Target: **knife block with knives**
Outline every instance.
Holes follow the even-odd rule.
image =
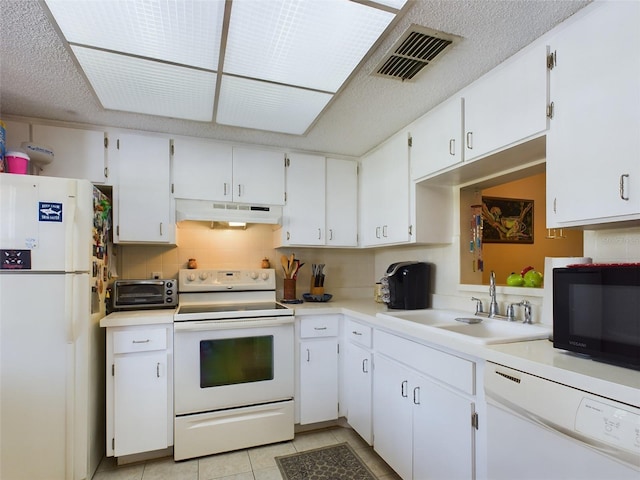
[[[311,295],[315,295],[322,296],[324,293],[324,284],[325,276],[323,271],[326,264],[312,264],[312,272],[310,284],[310,291]]]

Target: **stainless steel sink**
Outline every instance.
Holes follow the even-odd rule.
[[[379,315],[384,316],[386,315],[420,324],[438,331],[443,334],[474,343],[485,344],[498,344],[543,339],[547,339],[551,333],[551,328],[540,324],[524,324],[520,321],[509,321],[501,319],[482,317],[475,317],[466,312],[438,309],[419,310],[396,312],[389,312]],[[473,323],[474,320],[482,320],[478,323]]]

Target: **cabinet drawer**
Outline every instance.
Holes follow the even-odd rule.
[[[301,317],[300,326],[300,338],[327,337],[338,336],[339,328],[339,318],[336,316],[307,316]]]
[[[377,331],[375,337],[375,347],[376,351],[403,363],[421,373],[429,376],[471,395],[475,395],[475,363],[470,361],[385,332]]]
[[[372,344],[372,329],[371,327],[349,319],[346,325],[345,336],[348,340],[352,342],[363,346],[367,348],[371,348]]]
[[[114,354],[138,352],[158,350],[163,350],[167,348],[167,331],[165,327],[161,329],[146,329],[126,330],[114,332],[113,337],[114,348],[113,349]]]

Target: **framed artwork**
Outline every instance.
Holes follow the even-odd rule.
[[[490,197],[482,196],[482,217],[483,221],[482,240],[483,243],[517,243],[530,244],[534,243],[533,219],[534,219],[534,200]]]

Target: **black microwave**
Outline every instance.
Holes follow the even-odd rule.
[[[553,347],[585,355],[594,359],[634,369],[640,369],[640,263],[632,264],[592,264],[576,265],[553,269]]]

